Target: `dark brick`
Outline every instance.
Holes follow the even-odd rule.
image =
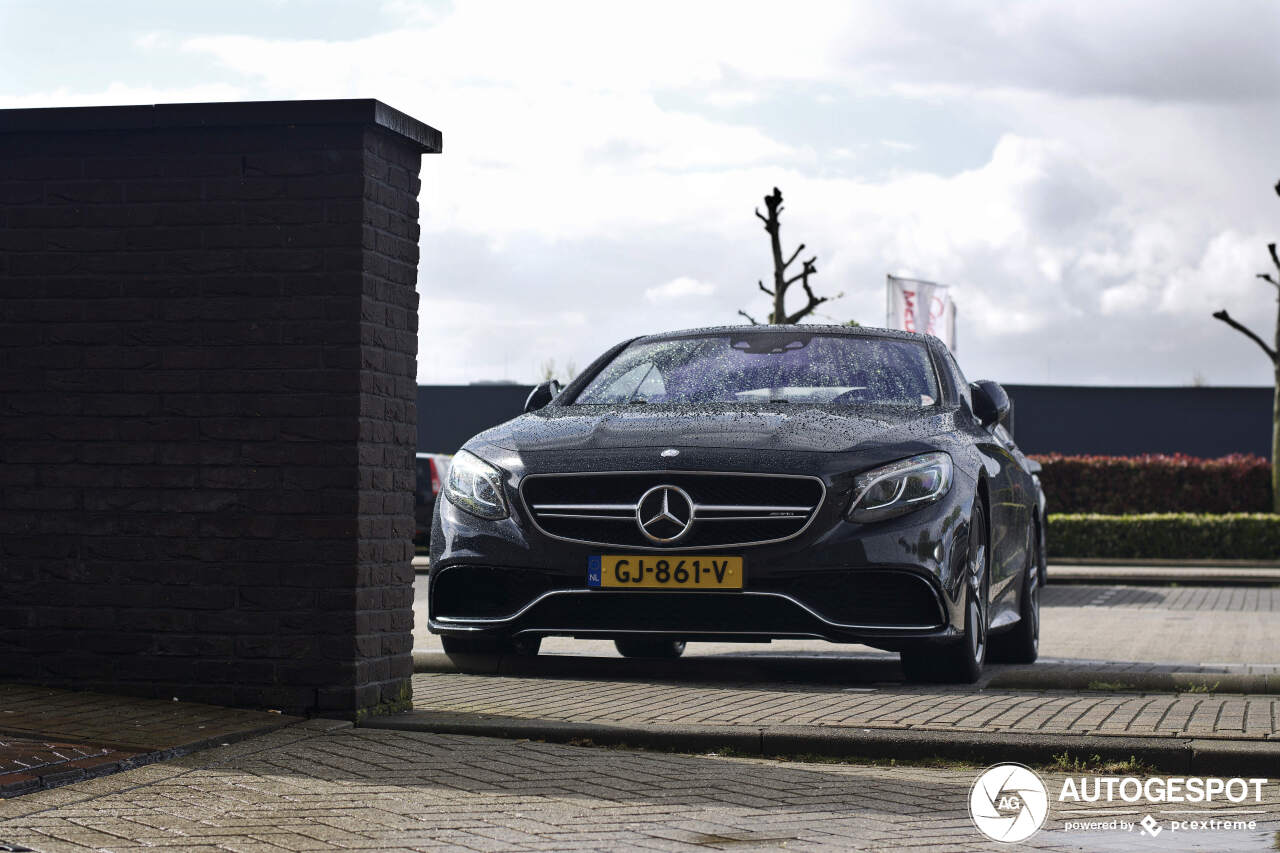
[[[128,201],[132,203],[190,201],[203,200],[204,188],[202,181],[187,179],[164,179],[162,180],[132,180],[125,184],[125,194]]]

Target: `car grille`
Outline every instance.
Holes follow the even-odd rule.
[[[557,538],[584,543],[632,548],[686,550],[759,544],[793,538],[806,528],[821,506],[826,490],[821,480],[813,476],[690,472],[624,472],[600,474],[528,475],[520,490],[536,524],[544,533]],[[643,533],[637,521],[637,506],[648,492],[662,486],[675,486],[691,503],[692,518],[685,533],[669,541],[655,541]],[[663,538],[680,529],[679,523],[650,528]],[[682,506],[673,510],[683,521],[690,513]]]

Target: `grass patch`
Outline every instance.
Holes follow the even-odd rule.
[[[1219,680],[1211,685],[1207,683],[1181,685],[1176,687],[1176,692],[1188,694],[1210,694],[1215,693],[1221,682]]]
[[[1111,775],[1121,774],[1134,775],[1150,775],[1156,769],[1131,755],[1127,760],[1107,759],[1096,753],[1090,756],[1073,756],[1065,750],[1062,754],[1054,754],[1052,763],[1041,765],[1043,769],[1056,772],[1079,773],[1099,773]]]

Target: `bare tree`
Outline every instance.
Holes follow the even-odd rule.
[[[1255,342],[1266,354],[1272,364],[1274,375],[1273,408],[1273,427],[1271,461],[1272,512],[1280,513],[1280,259],[1277,255],[1277,243],[1270,243],[1267,247],[1277,274],[1263,273],[1256,275],[1277,289],[1277,318],[1273,345],[1269,346],[1263,339],[1247,327],[1230,317],[1226,309],[1213,313],[1213,317],[1227,324]],[[1280,182],[1275,185],[1275,192],[1280,196]]]
[[[553,379],[559,379],[561,373],[557,366],[555,358],[553,357],[547,359],[540,364],[539,373],[542,381],[549,381]],[[571,359],[566,362],[563,369],[563,373],[565,377],[565,383],[572,381],[577,375],[577,370],[576,363]]]
[[[809,284],[809,277],[817,273],[816,256],[802,262],[802,269],[797,273],[788,277],[787,271],[806,247],[802,242],[787,260],[783,260],[780,236],[780,215],[783,209],[781,191],[775,187],[772,193],[764,197],[767,215],[762,215],[757,207],[754,214],[764,223],[764,228],[770,236],[774,271],[772,289],[766,288],[762,281],[758,281],[759,289],[773,298],[773,308],[768,318],[769,324],[796,324],[809,315],[820,305],[843,294],[838,294],[834,297],[817,297]],[[788,314],[785,307],[785,297],[788,289],[797,282],[801,285],[807,297],[807,304],[793,313]],[[738,313],[754,325],[760,324],[742,309]]]

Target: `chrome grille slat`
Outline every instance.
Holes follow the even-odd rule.
[[[696,510],[714,511],[773,512],[809,512],[813,510],[814,506],[781,506],[759,505],[704,505],[700,504],[695,506]]]
[[[636,504],[536,504],[532,508],[537,511],[552,511],[561,510],[565,511],[582,510],[619,511],[635,512]]]
[[[805,475],[728,472],[638,471],[527,475],[519,489],[536,527],[548,537],[585,544],[673,551],[733,547],[779,542],[800,535],[810,524],[825,501],[826,487],[820,478]],[[639,502],[646,492],[659,484],[676,486],[688,493],[693,517],[689,533],[669,545],[642,535],[636,521]],[[754,525],[763,521],[775,522],[762,529]]]

